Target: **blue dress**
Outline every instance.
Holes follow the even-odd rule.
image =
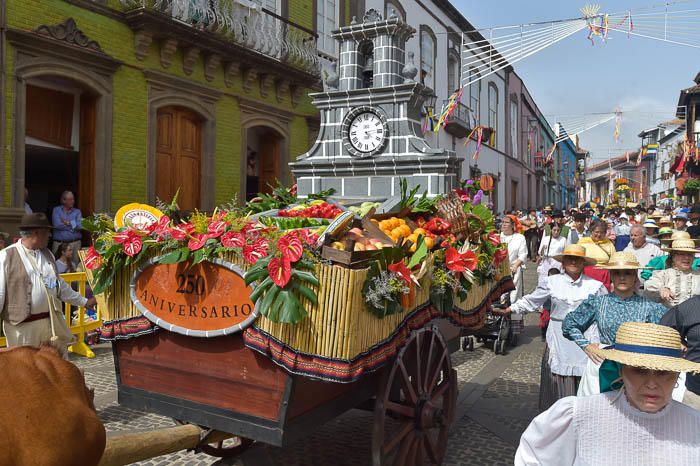
[[[666,307],[636,294],[626,299],[622,299],[617,295],[613,293],[607,295],[597,296],[592,296],[583,301],[576,309],[565,317],[562,327],[563,335],[583,349],[592,342],[585,338],[584,333],[593,323],[597,324],[600,336],[600,343],[604,345],[610,345],[615,343],[615,337],[620,325],[625,322],[659,323],[662,317],[667,311]]]

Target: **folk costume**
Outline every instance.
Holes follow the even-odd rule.
[[[592,295],[606,294],[607,290],[600,282],[582,274],[576,279],[565,273],[551,276],[539,282],[537,288],[530,294],[525,296],[510,307],[513,313],[536,312],[547,300],[551,298],[550,321],[546,336],[547,343],[542,362],[539,405],[541,410],[547,409],[557,400],[565,396],[576,395],[580,378],[585,370],[588,357],[575,343],[565,338],[562,332],[562,324],[566,316],[575,309],[587,298]],[[585,251],[579,245],[571,245],[566,247],[562,255],[554,257],[560,262],[564,256],[585,257]],[[592,263],[592,259],[585,259],[588,263]]]
[[[562,466],[620,466],[633,464],[643,466],[671,465],[676,466],[691,466],[700,464],[700,412],[673,400],[655,413],[641,411],[629,403],[624,385],[616,392],[610,392],[584,397],[566,397],[533,420],[523,434],[514,461],[515,466],[555,465]],[[596,351],[601,357],[624,365],[662,371],[680,372],[685,371],[700,372],[700,364],[682,359],[680,336],[673,330],[659,325],[629,322],[622,325],[618,332],[614,349],[601,349]]]
[[[561,262],[557,261],[553,256],[561,255],[563,252],[567,243],[567,238],[560,235],[557,239],[550,236],[544,236],[540,245],[538,255],[542,258],[537,268],[539,280],[546,278],[550,269],[554,268],[562,270]]]
[[[591,296],[584,301],[563,320],[562,331],[564,336],[575,343],[583,350],[592,342],[583,333],[593,325],[598,328],[599,343],[603,346],[608,346],[614,344],[618,329],[624,322],[637,322],[658,323],[667,310],[664,306],[639,295],[634,295],[628,298],[623,298],[614,293],[601,296]],[[587,368],[579,387],[578,395],[583,396],[600,393],[598,374],[599,366],[588,358]],[[638,270],[642,268],[632,253],[621,252],[614,255],[605,267],[608,270]]]
[[[614,243],[608,239],[595,241],[592,237],[587,237],[579,240],[577,244],[582,246],[585,250],[587,257],[595,260],[595,264],[591,265],[587,265],[584,269],[584,274],[599,281],[605,285],[608,290],[611,290],[611,285],[609,271],[595,267],[604,265],[609,261],[611,256],[616,252]]]
[[[660,302],[668,308],[678,305],[693,296],[700,294],[700,271],[692,269],[686,272],[681,271],[675,268],[668,268],[663,270],[654,271],[651,278],[645,282],[645,292],[648,297],[658,302]],[[670,252],[689,252],[694,253],[698,252],[692,239],[675,239],[670,248],[661,248],[665,251]],[[666,301],[661,299],[660,291],[664,288],[669,288],[673,293],[673,299]],[[684,231],[680,233],[687,235]]]
[[[522,264],[513,275],[514,290],[510,292],[510,302],[512,303],[523,296],[524,291],[523,276],[524,265],[527,258],[527,246],[525,238],[521,233],[514,233],[511,235],[506,235],[501,232],[500,237],[501,243],[505,243],[507,245],[510,263],[512,264],[518,260],[520,260]]]

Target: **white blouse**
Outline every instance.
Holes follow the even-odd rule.
[[[552,407],[535,418],[522,435],[514,462],[516,466],[535,465],[552,466],[659,466],[663,465],[684,466],[696,466],[700,464],[700,412],[673,400],[662,411],[655,413],[646,413],[638,410],[630,405],[625,395],[617,392],[608,392],[601,394],[583,397],[566,397],[556,402]]]
[[[543,236],[538,253],[543,258],[547,257],[551,257],[562,254],[567,244],[567,238],[564,237],[552,238],[549,236]]]
[[[501,242],[507,244],[509,255],[509,260],[512,265],[516,260],[520,260],[524,264],[527,259],[527,244],[524,235],[518,233],[514,233],[511,235],[506,235],[501,232],[500,237]]]
[[[661,303],[668,307],[672,307],[685,301],[691,297],[700,293],[700,270],[693,270],[689,272],[681,272],[673,268],[654,271],[652,277],[645,282],[645,295],[651,299]],[[660,291],[664,287],[668,288],[674,293],[674,298],[669,302],[661,300]]]

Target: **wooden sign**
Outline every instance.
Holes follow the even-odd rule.
[[[244,329],[252,323],[257,316],[252,302],[249,297],[253,289],[244,284],[244,272],[234,264],[217,259],[192,266],[188,263],[168,264],[156,264],[157,257],[148,261],[135,272],[131,284],[131,299],[140,312],[156,325],[177,333],[198,337],[214,337],[234,333]]]

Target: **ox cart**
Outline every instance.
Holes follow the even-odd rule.
[[[455,254],[465,263],[470,254],[428,252],[418,266],[406,258],[407,268],[390,265],[393,275],[367,267],[357,267],[357,254],[346,265],[329,260],[316,262],[309,274],[296,275],[309,281],[313,296],[303,291],[296,302],[302,317],[294,317],[288,305],[262,296],[268,275],[278,279],[285,273],[273,267],[275,252],[251,265],[239,251],[218,249],[217,257],[192,262],[162,255],[131,261],[115,271],[100,303],[112,313],[101,334],[112,342],[120,405],[165,416],[184,424],[180,432],[190,440],[157,449],[158,454],[191,447],[214,456],[232,458],[258,442],[276,446],[287,446],[353,407],[373,410],[371,461],[373,465],[441,464],[446,449],[449,429],[455,415],[458,386],[450,355],[459,348],[463,331],[481,328],[491,302],[513,287],[506,262],[489,268],[491,274],[476,277],[459,293],[437,287],[431,267],[440,267]],[[399,285],[401,302],[384,302],[383,315],[369,308],[382,278],[397,279],[412,268],[416,273]],[[144,448],[141,456],[120,453],[124,448],[134,450],[133,441],[119,439],[109,442],[102,464],[123,464],[154,455],[154,450]],[[289,250],[293,260],[297,255],[288,233],[276,241],[278,251]],[[291,279],[277,293],[296,287],[292,270]],[[89,279],[99,287],[100,278],[89,272]],[[223,441],[228,436],[237,436],[239,441]]]

